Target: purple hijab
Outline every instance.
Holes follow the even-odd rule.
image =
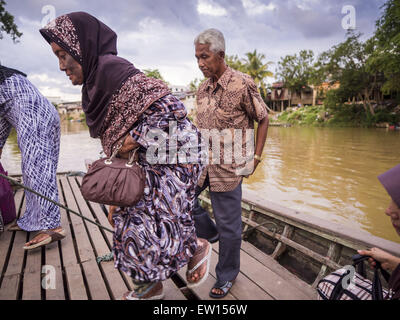
[[[400,164],[378,176],[379,180],[386,190],[391,197],[394,202],[400,207]]]
[[[89,128],[91,137],[96,138],[100,136],[103,122],[106,115],[108,106],[113,93],[120,88],[127,79],[141,71],[135,68],[133,64],[126,60],[117,56],[117,37],[116,33],[103,23],[89,14],[84,12],[76,12],[58,17],[44,28],[39,31],[49,44],[53,41],[67,52],[82,66],[84,78],[84,83],[82,89],[82,106],[86,116],[86,121]]]

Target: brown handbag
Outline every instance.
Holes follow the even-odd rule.
[[[125,207],[129,207],[134,205],[143,197],[145,182],[145,174],[143,169],[138,163],[134,161],[137,149],[131,152],[129,159],[116,158],[117,153],[122,146],[122,142],[116,149],[110,158],[103,158],[93,162],[88,171],[83,178],[81,188],[81,192],[85,200],[103,204]]]

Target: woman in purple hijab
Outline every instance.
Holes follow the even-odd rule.
[[[391,198],[391,202],[385,212],[391,219],[392,224],[398,234],[400,235],[400,164],[395,167],[380,175],[378,178],[390,196]],[[389,284],[391,299],[400,299],[400,258],[392,255],[378,248],[373,248],[369,250],[358,250],[359,254],[371,256],[370,263],[372,266],[376,266],[375,260],[381,263],[382,268],[392,272]]]
[[[123,147],[119,152],[119,156],[126,157],[129,151],[139,147],[139,162],[145,170],[146,178],[144,196],[135,206],[127,208],[111,208],[109,215],[110,224],[114,225],[113,250],[115,267],[125,272],[132,278],[135,285],[134,290],[125,294],[123,299],[132,300],[151,300],[162,299],[164,295],[162,281],[167,279],[184,266],[188,265],[187,279],[190,286],[196,286],[203,282],[207,277],[212,246],[205,240],[196,237],[192,213],[196,186],[203,167],[200,163],[201,152],[196,153],[197,160],[186,162],[178,158],[176,162],[150,163],[146,157],[146,153],[149,148],[154,146],[154,140],[148,140],[148,133],[158,131],[168,136],[171,121],[175,124],[176,133],[185,139],[178,139],[174,148],[178,150],[189,141],[201,141],[200,133],[187,117],[187,113],[183,104],[171,94],[166,84],[160,80],[147,77],[128,61],[117,56],[117,35],[110,28],[94,17],[84,12],[74,12],[57,18],[40,31],[59,60],[60,71],[64,71],[74,85],[82,85],[82,103],[91,137],[100,138],[105,154],[110,157],[118,143],[124,141]],[[167,157],[173,157],[169,152],[167,139]]]

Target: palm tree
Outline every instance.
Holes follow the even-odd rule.
[[[246,68],[246,73],[252,77],[260,91],[261,95],[265,100],[267,93],[266,86],[264,80],[268,77],[272,77],[273,73],[268,70],[269,66],[274,63],[270,61],[263,63],[264,58],[265,60],[265,55],[257,52],[256,48],[253,52],[249,52],[245,54],[246,56],[245,62]]]

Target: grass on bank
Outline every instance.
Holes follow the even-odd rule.
[[[358,104],[343,104],[333,109],[323,105],[313,106],[306,106],[298,108],[288,108],[277,117],[277,121],[283,123],[288,123],[293,125],[339,127],[373,127],[379,124],[398,125],[400,124],[400,114],[399,110],[389,110],[385,108],[377,108],[374,115],[366,113],[362,105]]]

